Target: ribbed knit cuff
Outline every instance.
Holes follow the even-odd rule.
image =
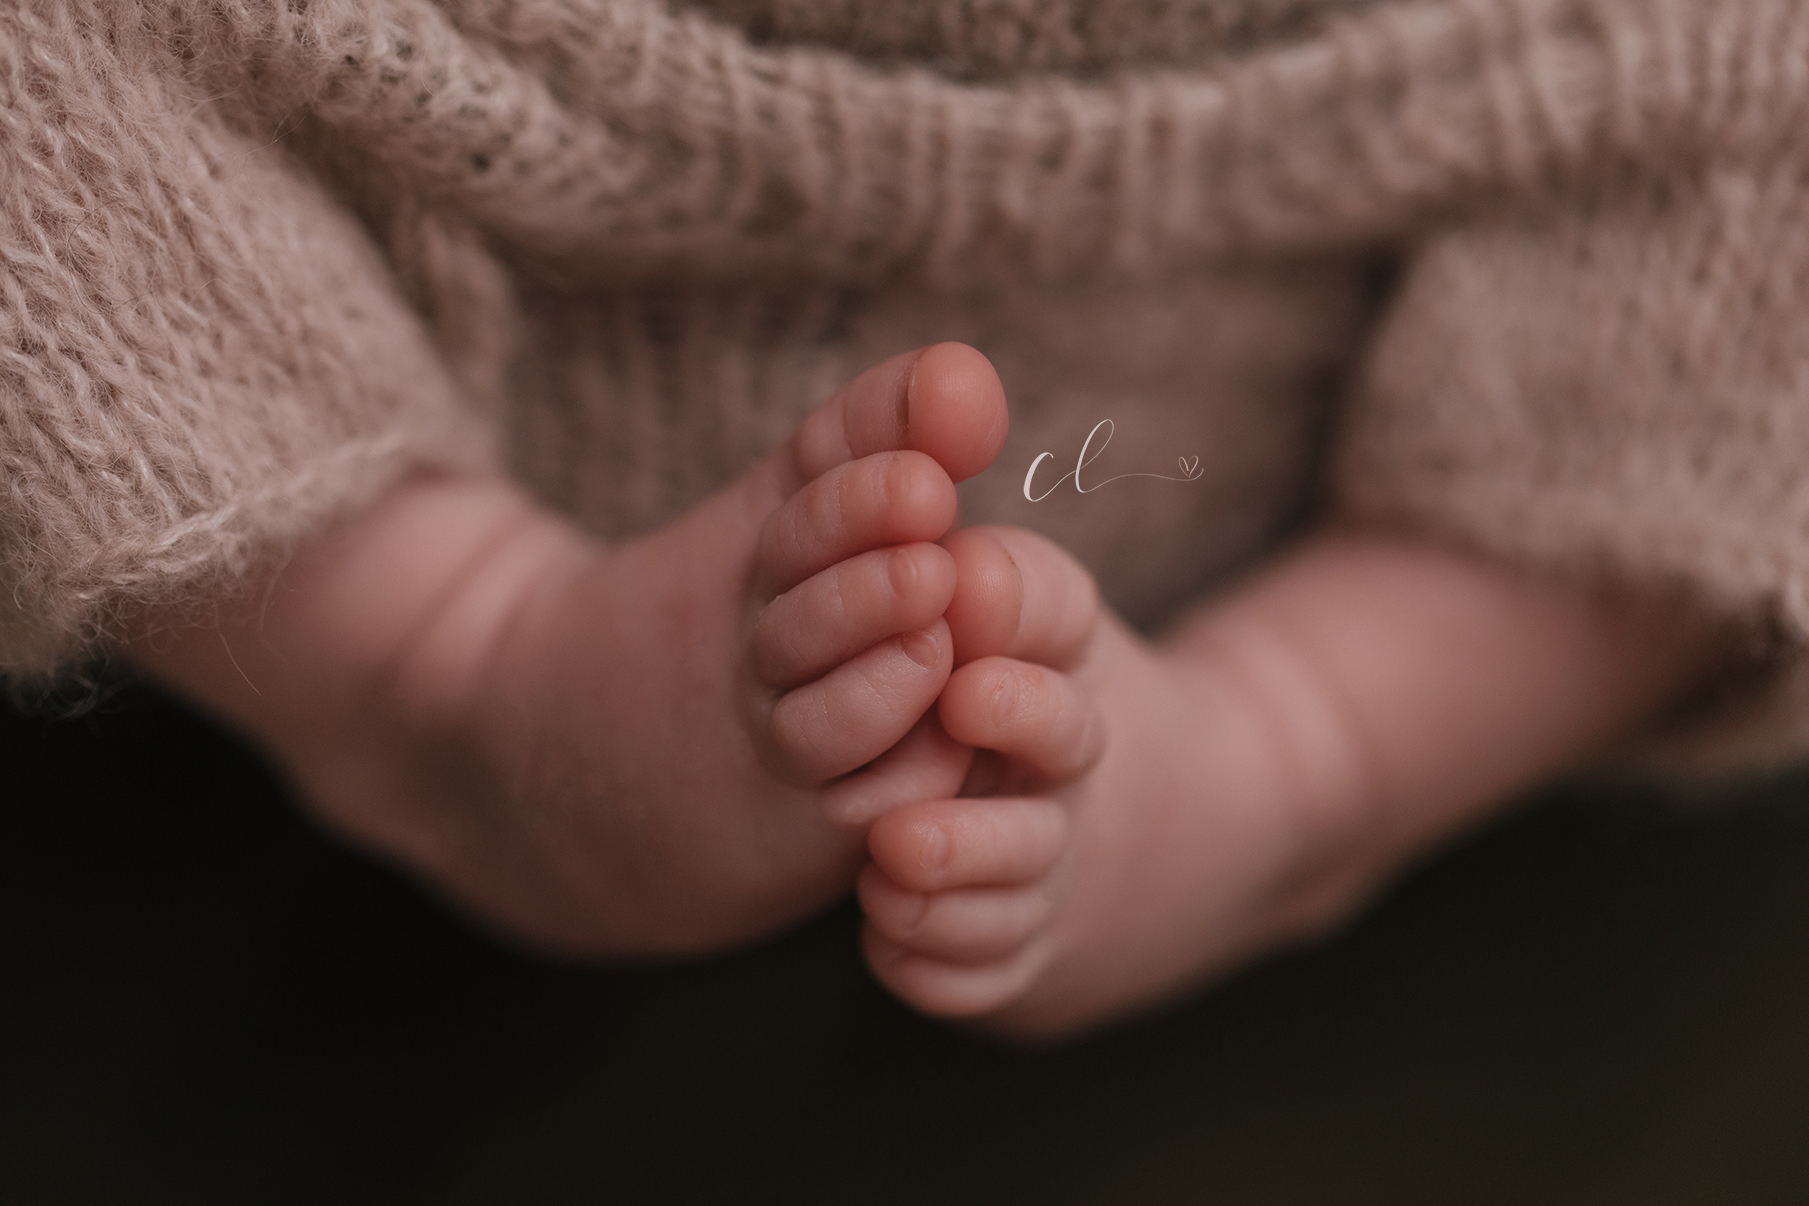
[[[1443,533],[1501,557],[1650,589],[1686,590],[1708,607],[1751,626],[1756,671],[1698,701],[1689,722],[1652,740],[1655,759],[1707,771],[1759,768],[1809,757],[1809,480],[1809,213],[1799,164],[1773,164],[1759,171],[1706,171],[1463,226],[1437,235],[1418,250],[1381,332],[1343,430],[1335,490],[1346,514]]]

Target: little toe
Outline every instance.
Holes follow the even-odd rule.
[[[955,796],[968,776],[975,750],[948,737],[933,707],[894,745],[861,769],[826,786],[821,797],[825,818],[850,831],[865,832],[877,818],[902,805]]]
[[[904,737],[924,716],[945,683],[952,664],[952,647],[945,623],[939,620],[927,628],[887,638],[836,667],[822,678],[788,692],[773,705],[769,720],[775,771],[796,783],[819,783],[853,771],[874,760]]]
[[[881,451],[911,449],[932,456],[955,482],[967,479],[988,467],[1003,447],[1009,425],[1004,393],[995,371],[983,355],[964,344],[943,343],[896,356],[864,372],[812,413],[799,427],[790,446],[798,483],[812,480],[837,465]]]
[[[1043,928],[1053,910],[1048,896],[1035,888],[982,888],[923,894],[899,887],[875,866],[869,865],[858,880],[857,893],[866,919],[882,936],[920,955],[957,963],[991,962],[1013,954]]]
[[[957,888],[1022,886],[1041,878],[1053,866],[1065,847],[1069,823],[1067,810],[1052,801],[1034,798],[932,799],[898,807],[877,818],[868,834],[868,849],[874,863],[895,886],[908,892],[931,893]]]
[[[940,539],[955,520],[957,504],[953,483],[938,463],[924,453],[909,450],[878,453],[832,468],[803,487],[768,517],[761,529],[757,549],[758,565],[755,588],[765,599],[777,596],[835,564],[868,550]]]
[[[954,561],[935,544],[918,543],[867,552],[828,567],[780,596],[763,609],[754,627],[753,648],[757,674],[769,685],[786,690],[812,680],[887,637],[926,628],[941,617],[954,590]]]
[[[879,982],[911,1006],[927,1014],[950,1019],[980,1018],[999,1012],[1021,999],[1038,975],[1041,962],[1035,955],[1042,943],[1031,943],[1002,960],[974,964],[951,962],[923,955],[882,935],[874,925],[863,926],[862,945],[870,969]]]
[[[1040,665],[1005,657],[987,657],[954,670],[941,696],[939,711],[944,727],[952,737],[980,749],[992,750],[1054,782],[1069,780],[1089,769],[1104,750],[1105,728],[1090,696],[1070,677]]]
[[[1092,635],[1100,613],[1098,589],[1092,575],[1059,545],[1030,530],[1002,525],[983,525],[951,532],[942,542],[957,562],[957,588],[946,614],[956,641],[957,665],[990,656],[1005,656],[1062,668],[1070,664]]]

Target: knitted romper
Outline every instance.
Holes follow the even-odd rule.
[[[1722,764],[1778,761],[1809,749],[1809,679],[1797,658],[1809,621],[1809,145],[1809,4],[1790,0],[698,0],[9,0],[0,7],[0,671],[21,682],[57,675],[102,651],[122,609],[147,602],[203,613],[311,532],[421,465],[502,469],[604,538],[655,527],[742,471],[836,385],[877,359],[937,339],[967,340],[994,359],[1012,402],[1013,436],[996,469],[963,488],[964,518],[1040,527],[1079,555],[1127,617],[1149,627],[1326,512],[1404,526],[1529,564],[1688,591],[1766,634],[1759,675],[1704,707],[1687,748]],[[1028,502],[1022,478],[1040,451],[1052,482],[1106,418],[1114,439],[1087,474],[1201,472],[1193,482],[1137,477]]]

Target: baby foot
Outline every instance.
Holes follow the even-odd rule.
[[[947,613],[959,663],[944,690],[938,712],[949,736],[982,750],[960,798],[911,802],[880,817],[868,835],[872,862],[859,879],[868,963],[884,984],[916,1008],[1025,1037],[1061,1035],[1162,1001],[1255,950],[1339,915],[1362,884],[1326,886],[1292,878],[1306,848],[1298,785],[1276,775],[1267,737],[1235,684],[1194,674],[1166,658],[1101,607],[1091,576],[1056,545],[1022,529],[988,527],[959,531],[943,542],[958,563],[958,591]]]
[[[956,518],[954,482],[984,469],[1002,446],[1007,422],[1001,388],[985,358],[960,345],[941,345],[890,360],[863,374],[808,417],[788,442],[743,478],[660,531],[605,550],[573,533],[539,561],[473,686],[460,775],[485,789],[468,795],[462,840],[449,842],[446,812],[433,845],[417,843],[410,856],[519,931],[547,945],[591,952],[676,952],[711,948],[768,932],[830,903],[853,884],[871,819],[901,801],[953,794],[966,773],[972,752],[949,739],[931,709],[952,667],[953,644],[942,614],[954,593],[955,563],[936,543]]]

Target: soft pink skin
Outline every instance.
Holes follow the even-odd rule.
[[[1016,528],[961,530],[944,541],[958,565],[958,589],[948,612],[959,664],[943,691],[939,713],[948,735],[984,750],[962,797],[909,803],[880,817],[868,838],[873,862],[859,879],[868,961],[882,982],[917,1008],[1027,1039],[1061,1037],[1152,1006],[1264,950],[1322,932],[1345,918],[1411,855],[1492,811],[1516,791],[1598,749],[1649,716],[1708,665],[1717,644],[1712,626],[1673,605],[1605,596],[1406,539],[1351,533],[1321,535],[1225,599],[1201,608],[1159,645],[1140,638],[1100,607],[1089,575],[1050,541]]]
[[[612,548],[588,539],[499,480],[416,479],[302,550],[255,602],[209,627],[175,627],[145,616],[128,652],[137,663],[241,727],[275,754],[316,810],[348,835],[399,858],[490,922],[545,948],[600,954],[679,953],[715,948],[776,930],[847,893],[863,861],[871,818],[901,802],[954,794],[973,754],[944,735],[932,709],[952,666],[953,646],[942,614],[954,593],[954,559],[934,543],[955,522],[954,482],[984,469],[1004,443],[1007,419],[997,376],[971,348],[941,345],[879,364],[812,413],[789,442],[742,479],[652,535]]]
[[[248,604],[203,627],[140,616],[129,657],[261,741],[330,823],[408,865],[485,920],[546,948],[588,953],[669,954],[712,949],[770,932],[831,902],[859,879],[869,960],[880,980],[917,1007],[1028,1038],[1065,1035],[1152,1005],[1264,949],[1335,925],[1409,856],[1640,722],[1708,663],[1716,646],[1711,626],[1678,609],[1549,582],[1426,545],[1360,533],[1322,536],[1153,646],[1102,610],[1088,575],[1048,540],[1011,528],[956,531],[953,483],[984,469],[1003,446],[1007,419],[997,376],[972,349],[941,344],[863,373],[749,475],[653,535],[612,548],[589,540],[499,480],[416,479],[308,545]]]

